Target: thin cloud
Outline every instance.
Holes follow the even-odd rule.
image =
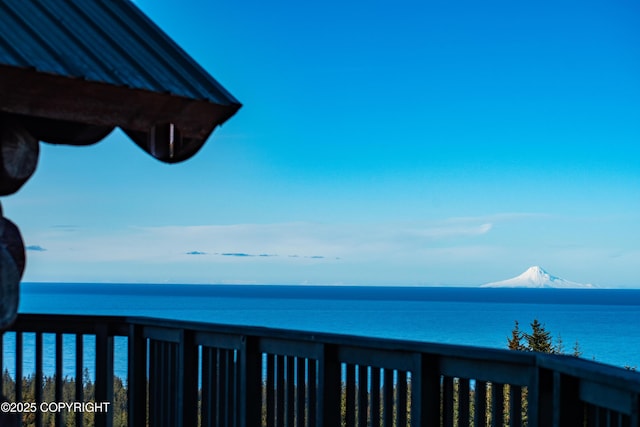
[[[37,236],[42,246],[31,246],[30,251],[46,247],[54,257],[51,261],[96,262],[143,262],[153,264],[182,262],[174,256],[176,252],[192,256],[201,256],[208,263],[228,263],[233,259],[256,263],[263,260],[265,266],[272,262],[294,263],[296,259],[311,261],[348,260],[352,262],[381,262],[393,260],[423,260],[434,250],[445,248],[457,249],[489,243],[483,240],[494,231],[494,224],[489,217],[444,219],[436,221],[377,223],[372,224],[300,222],[261,224],[143,227],[128,227],[115,230],[87,229],[71,238],[66,231],[71,225],[62,226]],[[496,221],[510,219],[518,215],[509,214]]]
[[[220,258],[285,259],[385,259],[392,257],[413,256],[431,247],[440,247],[451,244],[457,245],[476,244],[476,240],[492,232],[494,225],[488,216],[476,218],[455,218],[436,221],[425,221],[417,223],[342,224],[309,223],[305,222],[261,224],[208,225],[198,226],[170,226],[137,229],[152,240],[185,246],[190,245],[202,247],[201,251],[216,255]],[[499,215],[493,219],[504,221],[518,216],[514,214],[504,214],[501,219]]]
[[[419,228],[407,230],[408,234],[412,234],[418,237],[421,237],[429,239],[443,239],[457,237],[468,237],[482,235],[488,233],[493,227],[493,223],[482,223],[484,224],[472,225],[461,225],[463,224]]]
[[[47,249],[39,245],[30,245],[25,247],[25,250],[29,251],[42,252],[47,251]]]
[[[531,219],[552,218],[554,215],[543,213],[513,212],[506,212],[500,213],[480,216],[452,217],[442,221],[445,223],[469,223],[500,222]]]
[[[63,224],[59,224],[57,225],[52,225],[50,228],[52,229],[65,231],[69,232],[73,232],[78,230],[81,228],[75,225]]]

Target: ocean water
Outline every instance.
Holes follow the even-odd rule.
[[[640,290],[587,289],[499,289],[450,287],[343,286],[209,285],[186,285],[23,283],[19,311],[24,313],[131,315],[321,332],[326,332],[498,348],[505,348],[515,320],[519,320],[521,330],[527,331],[533,319],[538,319],[554,337],[561,337],[566,350],[570,352],[577,340],[585,358],[620,366],[640,366]],[[126,339],[116,341],[115,375],[126,376]],[[12,349],[13,335],[8,333],[4,339],[4,368],[12,373],[15,363]],[[65,374],[73,376],[74,344],[67,346],[65,341],[66,353],[64,357]],[[29,371],[34,346],[32,337],[25,336],[25,374]],[[92,370],[88,362],[93,359],[90,341],[85,346],[85,364]],[[53,349],[53,337],[45,337],[45,354]],[[53,358],[45,358],[45,372],[53,372]]]

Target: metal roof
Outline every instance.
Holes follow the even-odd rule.
[[[18,67],[31,68],[37,71],[139,89],[168,93],[195,99],[204,99],[224,105],[238,103],[221,85],[195,62],[130,1],[119,0],[0,0],[0,63]]]
[[[109,127],[120,126],[141,146],[156,125],[175,124],[185,137],[200,140],[200,146],[218,124],[224,123],[242,105],[129,0],[0,0],[0,112],[52,120],[61,120]]]

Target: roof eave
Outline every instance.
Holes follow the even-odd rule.
[[[148,132],[153,126],[164,123],[172,123],[179,128],[183,137],[206,140],[213,130],[232,116],[242,106],[233,99],[224,104],[198,99],[191,99],[167,93],[160,93],[43,73],[10,66],[0,66],[0,110],[16,114],[105,126],[114,126],[141,132]]]

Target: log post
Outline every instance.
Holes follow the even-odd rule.
[[[21,123],[14,118],[8,116],[0,117],[0,195],[7,195],[15,193],[32,175],[36,169],[39,153],[39,142],[23,127]]]
[[[25,263],[25,251],[23,241],[18,228],[10,221],[2,216],[2,209],[0,204],[0,332],[12,324],[17,314],[19,298],[19,288],[20,280],[24,271]]]

